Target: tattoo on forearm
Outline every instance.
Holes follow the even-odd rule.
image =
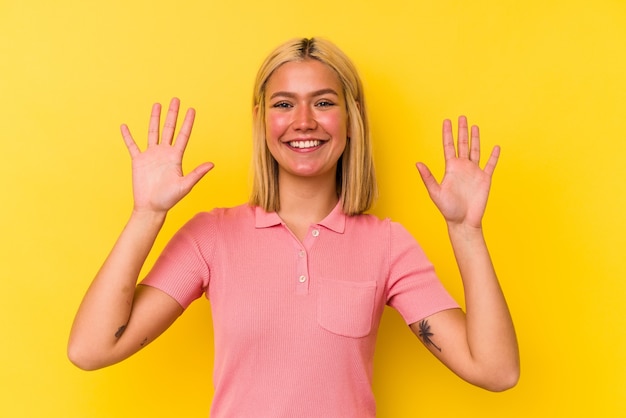
[[[123,326],[120,326],[115,334],[115,336],[118,340],[121,337],[125,330],[127,326],[125,325],[121,325]]]
[[[436,345],[431,339],[431,338],[434,334],[430,331],[430,325],[429,325],[427,320],[422,320],[419,324],[419,336],[426,345],[431,345],[437,349],[440,353],[442,351],[441,348]]]

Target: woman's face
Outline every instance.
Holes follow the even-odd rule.
[[[278,163],[281,176],[315,177],[331,175],[334,182],[337,163],[345,148],[348,134],[346,105],[342,87],[337,75],[330,67],[316,60],[309,59],[298,62],[288,62],[276,69],[269,79],[266,86],[266,142],[271,153]]]

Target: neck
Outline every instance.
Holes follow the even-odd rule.
[[[339,199],[337,195],[334,173],[333,176],[322,179],[302,178],[298,178],[283,176],[279,177],[280,197],[280,209],[278,213],[281,219],[293,230],[307,229],[311,224],[320,222],[333,210]]]

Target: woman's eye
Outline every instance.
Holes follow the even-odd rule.
[[[287,102],[281,102],[283,101],[279,102],[278,102],[272,105],[272,107],[277,108],[288,108],[292,106]]]
[[[334,103],[330,101],[326,100],[322,100],[316,104],[316,106],[321,107],[330,107],[334,105]]]

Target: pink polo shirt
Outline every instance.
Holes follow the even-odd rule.
[[[242,206],[198,214],[174,236],[143,283],[161,289],[176,299],[185,308],[205,292],[211,303],[215,348],[214,377],[215,393],[211,410],[211,418],[239,417],[272,418],[366,418],[375,416],[375,403],[371,387],[375,341],[384,306],[389,305],[398,310],[408,325],[439,311],[458,307],[437,278],[432,265],[411,235],[399,224],[369,215],[345,216],[339,204],[321,223],[311,226],[303,243],[295,238],[276,213],[267,213],[258,207]]]

